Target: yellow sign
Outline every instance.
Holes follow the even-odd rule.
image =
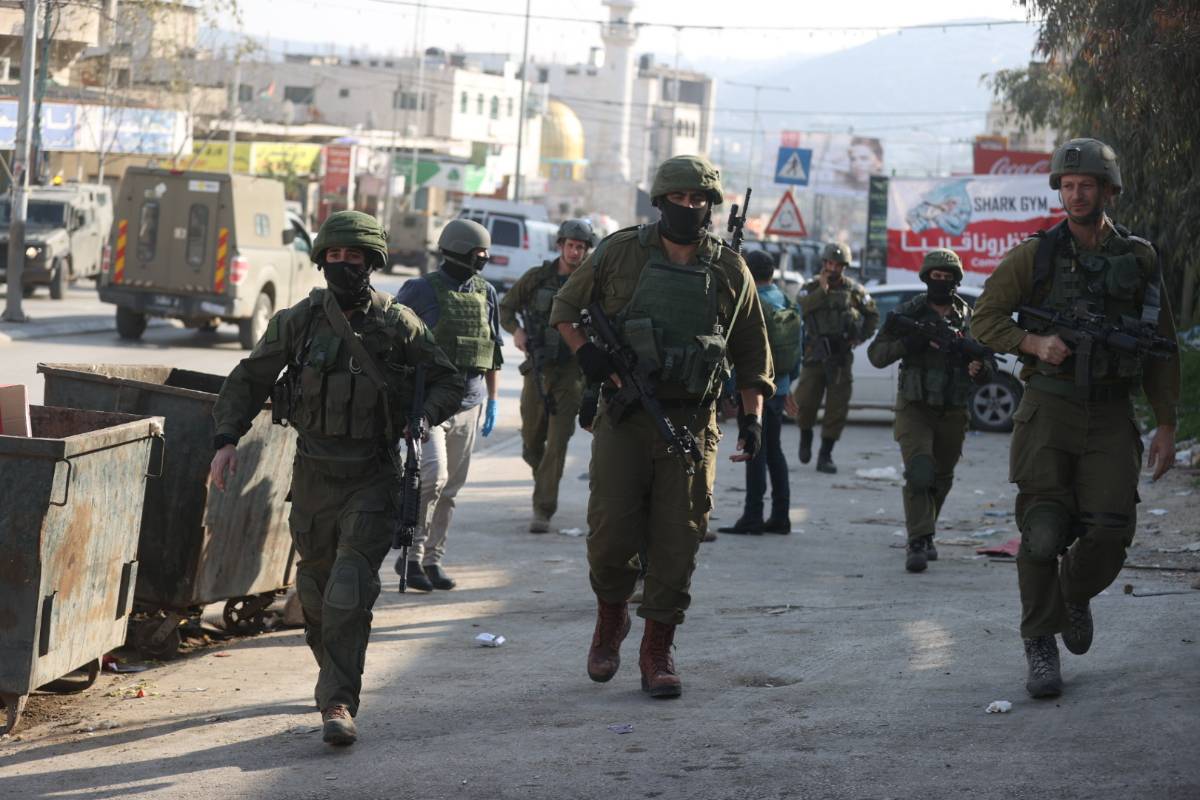
[[[229,144],[225,141],[195,141],[194,146],[194,158],[191,164],[184,163],[184,168],[192,170],[216,172],[226,172],[228,168],[228,160]],[[234,173],[245,174],[249,173],[251,143],[236,143],[234,153]]]
[[[282,177],[288,174],[304,175],[318,173],[322,146],[318,144],[283,142],[238,142],[234,150],[234,173]],[[194,160],[185,168],[202,171],[225,172],[228,168],[229,142],[195,142],[194,149]]]

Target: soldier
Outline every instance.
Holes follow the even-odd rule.
[[[633,558],[644,544],[649,559],[639,615],[646,620],[639,661],[643,689],[653,697],[677,697],[682,693],[671,650],[675,632],[690,602],[689,584],[711,507],[719,432],[713,408],[727,358],[735,366],[742,405],[736,461],[747,461],[760,447],[763,397],[774,394],[771,360],[761,309],[752,278],[740,257],[708,232],[713,206],[723,201],[719,172],[700,156],[676,156],[659,165],[650,194],[661,215],[658,223],[625,229],[606,238],[556,296],[550,320],[574,352],[587,379],[607,383],[594,424],[587,540],[591,585],[598,599],[598,618],[587,662],[589,676],[600,683],[612,679],[619,665],[619,646],[631,627],[627,603],[639,571]],[[695,433],[702,456],[693,473],[686,471],[680,457],[669,449],[648,413],[638,406],[621,420],[610,417],[608,399],[619,383],[610,357],[578,328],[581,310],[598,303],[641,365],[660,365],[649,376],[671,422]]]
[[[843,273],[850,260],[850,249],[844,244],[831,243],[824,248],[821,271],[815,279],[805,284],[798,302],[804,315],[805,343],[803,365],[798,382],[787,402],[787,411],[797,419],[801,435],[799,458],[802,465],[810,462],[814,426],[823,395],[825,400],[821,446],[816,469],[832,475],[838,471],[832,459],[832,451],[845,425],[852,389],[852,350],[874,334],[879,317],[873,300],[863,287]]]
[[[1118,349],[1109,338],[1072,350],[1059,334],[1066,331],[1023,314],[1019,325],[1011,317],[1023,304],[1068,315],[1083,310],[1101,315],[1104,321],[1175,341],[1175,330],[1154,248],[1148,241],[1127,234],[1107,217],[1105,207],[1122,190],[1116,152],[1101,141],[1086,138],[1066,141],[1052,155],[1049,182],[1058,191],[1068,219],[1011,250],[986,282],[970,327],[979,340],[994,349],[1020,355],[1026,389],[1014,418],[1009,480],[1017,484],[1016,515],[1022,541],[1016,562],[1022,609],[1021,630],[1028,667],[1026,689],[1032,697],[1056,697],[1063,691],[1056,633],[1072,653],[1085,654],[1093,640],[1093,621],[1089,603],[1117,577],[1133,538],[1142,445],[1134,419],[1130,393],[1142,386],[1158,424],[1147,461],[1156,481],[1172,466],[1181,370],[1177,352],[1161,359],[1147,359]]]
[[[905,484],[902,491],[907,532],[906,569],[911,572],[924,572],[928,561],[938,560],[934,539],[936,523],[951,486],[969,421],[967,406],[973,382],[986,378],[992,368],[980,360],[966,360],[954,353],[945,352],[938,343],[916,333],[901,333],[890,317],[868,348],[868,359],[879,369],[901,360],[893,436],[900,446],[904,468]],[[898,306],[893,313],[920,323],[944,323],[955,334],[962,335],[970,320],[971,308],[954,291],[964,277],[961,261],[954,251],[936,248],[925,256],[919,275],[929,290]]]
[[[214,487],[224,490],[227,471],[236,472],[236,445],[270,395],[277,420],[286,420],[299,434],[290,495],[293,505],[289,521],[298,558],[296,583],[305,621],[305,637],[320,668],[314,696],[322,714],[324,742],[348,746],[358,738],[353,718],[359,709],[361,680],[374,603],[381,589],[378,570],[391,545],[399,480],[391,454],[410,421],[402,395],[413,395],[408,376],[417,365],[425,368],[424,422],[437,425],[459,406],[464,383],[417,316],[370,287],[370,272],[386,265],[386,235],[373,217],[346,210],[332,215],[318,232],[311,257],[324,273],[328,285],[274,316],[254,350],[227,377],[214,408],[216,451],[209,470]]]
[[[530,533],[549,532],[549,521],[557,510],[559,486],[583,391],[583,376],[558,331],[548,325],[553,298],[568,278],[581,264],[595,242],[591,223],[582,219],[569,219],[560,224],[557,239],[560,255],[525,273],[505,295],[500,307],[500,321],[503,328],[513,335],[515,345],[528,356],[521,368],[524,380],[521,398],[523,458],[534,472],[533,515],[529,528]]]
[[[405,565],[399,557],[393,567],[398,574],[407,574],[408,586],[421,591],[451,590],[456,584],[441,567],[457,495],[467,480],[477,430],[487,437],[494,428],[497,412],[498,371],[502,362],[497,290],[479,275],[489,258],[490,236],[485,227],[471,220],[455,219],[446,224],[437,241],[442,258],[439,270],[403,284],[395,300],[410,307],[431,330],[437,343],[465,379],[465,390],[459,410],[433,429],[421,453],[421,520]]]

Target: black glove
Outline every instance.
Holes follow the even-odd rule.
[[[591,341],[585,343],[576,350],[575,354],[581,369],[590,382],[601,383],[608,379],[615,371],[615,367],[609,355]]]
[[[762,427],[758,414],[738,414],[739,440],[743,445],[742,454],[747,456],[754,457],[761,447],[762,439]]]
[[[581,429],[587,430],[592,427],[598,408],[599,393],[595,391],[587,390],[583,395],[581,402],[578,418],[579,424]]]
[[[916,355],[928,349],[929,349],[929,340],[918,334],[913,333],[905,336],[901,339],[904,345],[906,354],[911,355]]]

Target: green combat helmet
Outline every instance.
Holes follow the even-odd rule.
[[[661,163],[656,172],[650,193],[652,199],[663,197],[673,192],[685,191],[703,191],[707,193],[712,206],[720,205],[723,201],[723,192],[719,172],[704,156],[692,155],[683,155],[670,158]]]
[[[348,210],[337,212],[329,216],[321,227],[315,239],[310,259],[320,265],[324,251],[332,247],[356,247],[365,251],[368,265],[373,269],[381,269],[386,265],[388,256],[387,245],[387,234],[375,218],[362,212]]]
[[[932,270],[945,270],[953,273],[957,282],[961,282],[964,278],[964,271],[960,257],[953,250],[942,248],[932,250],[926,254],[919,272],[919,279],[925,281]]]
[[[1096,139],[1090,138],[1075,138],[1059,146],[1052,155],[1049,180],[1050,187],[1056,190],[1060,189],[1061,177],[1067,174],[1082,174],[1104,179],[1120,192],[1122,185],[1116,153],[1110,146]]]
[[[821,257],[821,261],[833,261],[845,265],[849,265],[851,261],[851,252],[849,246],[843,243],[829,243],[824,247]]]
[[[583,242],[590,248],[595,245],[595,235],[592,226],[587,219],[567,219],[560,224],[557,233],[557,242],[561,243],[564,239],[568,239]]]

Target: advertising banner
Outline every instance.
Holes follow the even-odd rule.
[[[926,252],[936,248],[949,248],[958,253],[968,274],[968,282],[977,283],[993,271],[1007,252],[1032,234],[1052,226],[1065,216],[1056,192],[1050,188],[1044,175],[1025,175],[921,179],[891,178],[888,182],[887,209],[887,266],[892,269],[918,271]]]
[[[974,174],[1008,175],[1035,174],[1049,174],[1051,153],[1009,150],[977,143],[974,146]]]
[[[186,113],[169,110],[48,102],[43,104],[41,120],[41,148],[48,151],[123,153],[170,156],[185,151],[191,132]],[[11,149],[14,145],[18,110],[17,101],[0,100],[0,149]]]
[[[884,173],[884,155],[881,141],[877,138],[838,133],[782,131],[780,142],[781,153],[787,150],[810,153],[805,186],[818,193],[860,196],[865,198],[868,192],[870,175]]]

